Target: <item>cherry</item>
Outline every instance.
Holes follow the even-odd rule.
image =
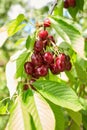
[[[40,54],[37,54],[33,53],[31,57],[31,60],[34,66],[41,66],[43,62],[43,60]]]
[[[53,54],[49,52],[45,52],[47,53],[44,53],[43,57],[44,61],[45,62],[49,64],[50,64],[54,61]]]
[[[48,31],[44,30],[41,30],[38,35],[39,35],[39,38],[43,40],[47,40],[46,39],[48,35]]]
[[[66,56],[66,62],[69,62],[70,60],[70,58],[67,54]]]
[[[59,74],[60,72],[56,64],[51,64],[50,67],[51,72],[54,74]]]
[[[26,73],[30,75],[32,75],[33,71],[33,66],[32,62],[25,62],[24,67]]]
[[[62,59],[57,59],[59,60],[56,60],[56,65],[58,68],[60,72],[62,72],[66,69],[66,65],[65,61],[60,60]]]
[[[66,59],[66,55],[64,53],[60,53],[56,59],[56,60],[59,59],[62,61],[65,61]]]
[[[46,47],[48,43],[48,42],[49,41],[45,40],[44,39],[43,44],[44,49],[46,49]]]
[[[26,84],[24,84],[23,89],[25,91],[29,89],[28,85]]]
[[[42,67],[37,67],[35,70],[35,74],[38,76],[46,76],[48,72],[48,68],[44,65],[40,66]]]
[[[34,46],[34,50],[37,52],[41,52],[43,49],[43,42],[40,40],[39,40],[35,42]]]
[[[55,43],[54,37],[51,35],[50,36],[49,34],[48,39],[54,43]]]
[[[76,6],[76,0],[67,0],[69,5],[69,6],[74,7]]]
[[[44,21],[44,27],[50,27],[51,23],[51,22],[47,17]]]
[[[71,70],[72,66],[71,62],[68,62],[66,65],[66,70],[69,71]]]
[[[65,9],[69,8],[69,5],[68,0],[65,0],[64,3],[64,8],[67,8]]]

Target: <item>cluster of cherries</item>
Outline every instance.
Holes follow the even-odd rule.
[[[50,71],[54,74],[59,74],[59,73],[64,71],[67,70],[67,71],[71,70],[72,64],[71,66],[70,58],[69,56],[63,53],[58,53],[60,54],[56,55],[55,52],[46,51],[46,47],[48,46],[52,46],[55,45],[55,41],[53,36],[48,34],[48,31],[46,29],[47,27],[50,27],[51,23],[49,19],[47,19],[49,18],[45,19],[44,23],[44,27],[45,29],[43,30],[41,30],[38,34],[38,38],[35,42],[33,50],[34,50],[32,55],[31,56],[31,61],[29,61],[25,62],[24,67],[24,71],[25,69],[26,74],[31,76],[31,80],[29,81],[31,86],[33,87],[32,84],[34,81],[40,77],[43,77],[47,75],[50,68]],[[24,89],[26,90],[28,87],[26,84]]]
[[[76,0],[64,0],[64,8],[66,8],[73,7],[73,9],[76,5]]]

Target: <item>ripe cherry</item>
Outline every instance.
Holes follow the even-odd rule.
[[[25,62],[24,67],[26,73],[30,75],[32,75],[33,71],[33,66],[32,62]]]
[[[24,84],[23,89],[25,91],[29,89],[28,85],[26,84]]]
[[[76,5],[76,0],[67,0],[70,7],[75,7]]]
[[[62,59],[57,59],[59,60],[56,60],[56,65],[58,68],[60,72],[62,72],[66,69],[66,65],[65,61],[60,60]]]
[[[44,21],[44,27],[50,27],[51,23],[52,22],[48,19],[50,18],[46,18]]]
[[[53,54],[49,52],[46,52],[43,56],[44,62],[48,64],[50,64],[54,61]]]
[[[42,56],[41,55],[36,53],[37,54],[33,53],[31,57],[31,60],[34,66],[41,66],[43,62]]]
[[[69,8],[69,5],[68,0],[65,0],[64,3],[64,8],[67,8],[65,9]]]
[[[34,47],[35,52],[41,52],[43,49],[43,42],[40,40],[39,40],[35,42]]]
[[[72,66],[71,62],[68,62],[66,65],[66,70],[69,71],[71,70]]]
[[[39,35],[39,38],[43,40],[47,40],[46,39],[48,35],[48,31],[44,30],[41,30],[38,35]]]
[[[49,34],[48,39],[54,43],[55,43],[54,37],[51,35],[50,36]]]
[[[60,72],[56,64],[51,64],[50,67],[51,72],[54,74],[59,74]]]
[[[38,76],[46,76],[48,72],[48,68],[44,65],[42,65],[42,66],[35,69],[35,74]]]

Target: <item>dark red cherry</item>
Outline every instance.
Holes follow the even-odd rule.
[[[39,35],[39,38],[43,40],[47,40],[46,39],[48,35],[48,31],[44,30],[41,30],[38,35]]]
[[[33,53],[31,57],[31,60],[34,66],[41,66],[43,62],[42,56],[39,54],[37,54]]]
[[[25,91],[29,89],[28,85],[26,84],[24,84],[23,89]]]
[[[42,66],[35,69],[35,74],[38,76],[46,76],[48,72],[48,68],[44,65],[42,65]]]
[[[50,19],[48,18],[47,17],[44,21],[44,27],[50,27],[51,23]]]
[[[35,42],[34,47],[34,51],[37,52],[41,52],[43,49],[43,42],[40,40],[39,40]]]
[[[49,34],[48,39],[54,43],[55,43],[55,40],[53,36],[51,34],[50,36]]]
[[[59,74],[60,72],[56,64],[51,64],[50,67],[51,72],[54,74]]]
[[[59,59],[60,60],[56,60],[56,65],[61,73],[62,72],[66,69],[66,63],[63,61]]]
[[[76,5],[76,0],[67,0],[70,7],[75,7]]]
[[[64,8],[67,8],[65,9],[69,8],[69,5],[68,0],[64,0]]]
[[[71,70],[72,66],[71,62],[68,62],[66,65],[66,70],[69,71]]]
[[[33,66],[32,62],[25,62],[24,67],[26,73],[30,75],[32,75],[33,71]]]
[[[48,63],[49,64],[50,64],[54,61],[53,54],[49,52],[46,52],[43,56],[44,62]]]

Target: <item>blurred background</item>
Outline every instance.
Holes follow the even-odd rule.
[[[0,45],[0,101],[4,99],[4,98],[7,98],[7,100],[4,100],[3,103],[4,104],[6,104],[9,96],[9,92],[6,86],[6,82],[5,71],[6,64],[9,60],[10,56],[16,52],[17,50],[21,50],[22,49],[24,44],[23,39],[25,38],[35,30],[35,24],[39,22],[42,22],[44,18],[48,15],[52,5],[54,1],[55,0],[0,0],[0,28],[8,23],[9,23],[9,21],[14,19],[20,14],[24,14],[27,18],[30,21],[28,22],[27,20],[27,26],[21,31],[20,31],[14,35],[14,36],[7,39],[3,45],[0,40],[1,47]],[[84,37],[87,38],[87,4],[87,0],[85,0],[84,9],[84,11],[77,15],[77,19],[75,20],[80,21],[79,25],[80,24],[84,33]],[[8,119],[8,115],[0,115],[0,130],[4,130]],[[67,10],[64,10],[64,14],[66,17],[70,17],[70,16]],[[3,35],[1,35],[1,36],[3,40]],[[19,41],[17,40],[22,39]],[[1,29],[0,32],[1,34]]]

